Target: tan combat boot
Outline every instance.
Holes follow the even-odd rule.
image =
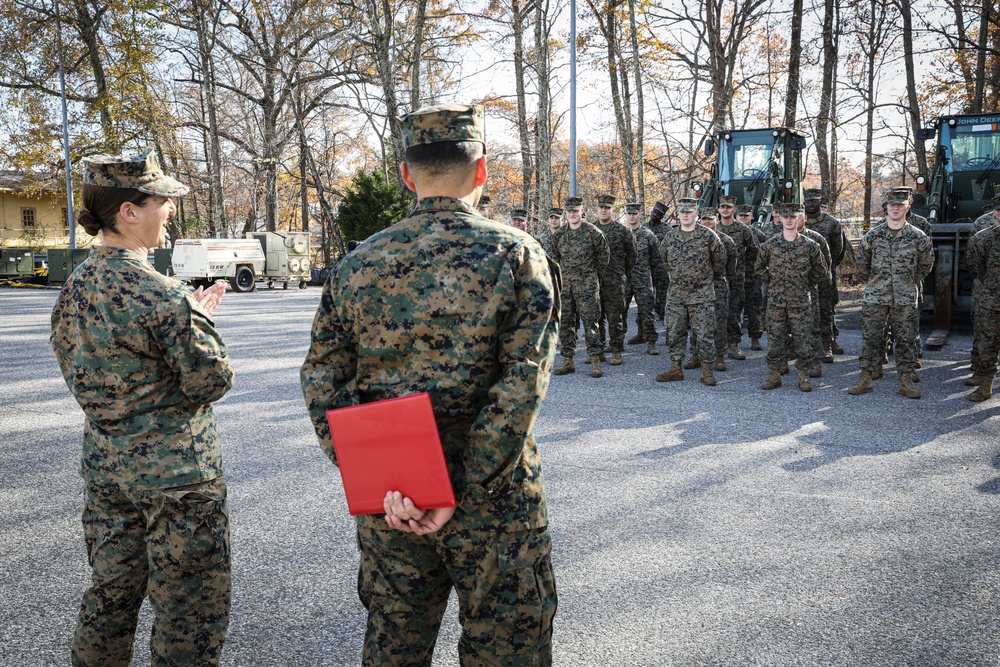
[[[770,390],[778,388],[782,386],[782,382],[781,373],[778,371],[770,371],[770,376],[759,386],[763,390]]]
[[[965,386],[980,386],[984,380],[987,376],[976,374],[978,373],[973,373],[973,375],[965,380]]]
[[[702,383],[708,386],[716,386],[717,382],[713,372],[711,363],[706,362],[701,365],[701,375],[700,379]]]
[[[739,348],[737,344],[729,345],[728,351],[728,355],[731,359],[738,360],[745,360],[746,356]]]
[[[994,379],[994,375],[983,376],[982,382],[968,397],[969,400],[975,402],[982,402],[992,397],[992,387]]]
[[[835,354],[841,355],[844,354],[844,350],[838,343],[835,338],[831,343],[831,351]]]
[[[655,356],[659,354],[655,341],[648,341],[647,343],[646,354]]]
[[[921,391],[915,387],[912,380],[911,373],[903,373],[900,377],[900,381],[898,393],[907,397],[908,398],[917,399],[921,398]]]
[[[655,376],[656,381],[661,382],[679,381],[684,379],[681,363],[679,360],[673,360],[670,368],[668,371],[659,374]]]
[[[764,350],[759,339],[761,338],[751,338],[751,350],[758,351]]]
[[[614,366],[618,366],[623,364],[622,352],[618,351],[611,353],[610,365]]]
[[[633,336],[627,340],[627,344],[631,345],[640,344],[645,340],[643,332],[640,330]]]
[[[592,368],[590,374],[592,378],[599,378],[603,376],[603,373],[601,367],[601,362],[599,359],[595,359],[592,363]]]
[[[808,377],[813,378],[818,378],[822,377],[822,361],[815,361],[808,370]]]
[[[692,355],[688,361],[683,364],[683,369],[695,369],[701,367],[701,361],[698,355]]]
[[[853,395],[860,395],[864,393],[869,393],[873,391],[873,376],[871,372],[866,370],[862,370],[859,377],[858,381],[847,390],[848,394]]]
[[[825,345],[823,354],[820,360],[822,363],[826,363],[831,364],[835,361],[831,343],[827,342]]]
[[[716,371],[727,371],[727,367],[723,356],[717,356],[716,358],[714,367]]]
[[[882,379],[884,376],[884,370],[882,364],[879,364],[876,369],[871,375],[872,379],[875,380]]]
[[[554,374],[559,376],[568,374],[575,373],[575,366],[572,357],[564,357],[562,365],[557,368],[553,371]]]
[[[782,365],[781,369],[779,371],[780,375],[785,375],[789,373],[789,367],[788,362],[789,361],[785,360]]]
[[[920,379],[919,375],[915,372],[910,372],[909,374],[911,378],[911,380],[915,383],[919,383]]]
[[[812,386],[810,380],[809,381],[810,374],[800,370],[798,373],[798,387],[800,391],[807,392],[812,392]]]

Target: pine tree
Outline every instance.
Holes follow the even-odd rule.
[[[383,173],[379,171],[367,172],[359,171],[348,188],[343,199],[340,203],[336,221],[345,239],[362,241],[373,234],[394,224],[408,215],[413,205],[412,199],[388,183]]]

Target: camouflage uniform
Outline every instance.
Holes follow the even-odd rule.
[[[699,224],[690,232],[683,232],[680,227],[674,228],[664,236],[659,249],[670,278],[670,285],[667,295],[668,334],[671,361],[683,360],[689,327],[697,335],[698,347],[697,353],[703,364],[713,359],[715,350],[715,281],[724,278],[726,269],[726,257],[722,242],[715,232]]]
[[[1000,352],[1000,226],[994,225],[974,235],[968,244],[966,257],[967,265],[976,277],[973,290],[974,328],[976,343],[973,347],[972,362],[973,375],[993,377],[996,373],[998,356]]]
[[[726,270],[723,276],[715,278],[713,285],[715,293],[714,309],[715,325],[714,331],[715,343],[715,361],[726,356],[731,311],[729,303],[732,291],[730,287],[738,278],[738,252],[734,240],[726,234],[717,234],[724,248]],[[697,334],[692,332],[690,346],[692,350],[698,349]],[[717,371],[725,369],[717,366]]]
[[[992,210],[978,217],[974,222],[972,232],[973,235],[985,229],[988,229],[992,227],[996,224],[996,219]]]
[[[85,485],[83,523],[93,581],[82,600],[73,646],[73,665],[129,665],[140,606],[147,594],[155,611],[150,651],[153,665],[217,665],[227,631],[231,591],[228,516],[220,446],[211,404],[228,392],[234,375],[231,362],[209,316],[184,285],[155,271],[145,257],[129,249],[97,246],[64,285],[53,311],[51,343],[68,386],[86,414],[81,472]]]
[[[838,220],[829,214],[820,212],[817,216],[806,218],[806,228],[819,233],[827,245],[827,251],[830,256],[830,275],[827,281],[819,285],[819,297],[818,308],[820,336],[820,343],[824,352],[830,348],[834,339],[834,311],[837,287],[836,266],[844,255],[844,236],[842,226]]]
[[[665,312],[666,297],[669,287],[669,277],[665,271],[658,280],[654,275],[654,284],[656,299],[655,305],[657,317],[664,322]],[[643,225],[655,234],[658,246],[672,227],[666,219],[662,219],[658,224],[653,224],[649,220]]]
[[[609,223],[596,225],[606,238],[610,252],[609,261],[601,279],[601,299],[602,313],[599,337],[603,348],[605,337],[605,321],[607,324],[607,333],[611,353],[624,351],[625,321],[627,314],[626,287],[629,282],[629,276],[636,261],[636,241],[630,230],[619,222],[613,220]]]
[[[748,226],[734,218],[732,224],[728,226],[724,225],[720,219],[716,231],[730,237],[734,242],[734,247],[736,255],[736,265],[734,279],[729,280],[729,308],[727,332],[729,346],[738,346],[742,339],[742,319],[745,306],[745,287],[747,267],[752,271],[759,248],[759,244],[755,235]]]
[[[646,227],[641,226],[634,231],[631,230],[636,242],[637,258],[632,270],[626,293],[626,307],[635,298],[637,306],[636,322],[638,329],[644,334],[646,342],[655,342],[657,338],[655,319],[655,303],[653,287],[654,283],[660,283],[666,273],[662,257],[659,253],[659,243],[654,233]]]
[[[817,243],[820,247],[827,280],[809,284],[812,297],[812,314],[813,322],[811,330],[812,334],[810,342],[814,351],[814,359],[819,360],[824,356],[826,349],[824,344],[822,322],[819,305],[821,301],[824,285],[830,285],[830,268],[832,264],[831,254],[826,239],[818,232],[805,228],[798,233]]]
[[[458,653],[463,664],[551,664],[551,623],[556,609],[545,496],[538,451],[531,431],[549,383],[558,330],[558,269],[528,233],[483,219],[463,200],[445,196],[421,197],[408,217],[373,236],[341,262],[325,284],[313,325],[311,346],[301,370],[301,386],[322,450],[336,463],[325,411],[420,392],[430,393],[445,458],[458,504],[454,515],[439,530],[423,535],[392,529],[381,515],[356,516],[360,563],[358,593],[368,612],[363,665],[428,665],[451,588],[457,591],[462,632]],[[453,140],[482,141],[482,107],[449,105],[418,110],[402,118],[405,146]],[[438,130],[423,138],[418,129]]]
[[[764,331],[763,304],[763,283],[754,269],[756,257],[754,261],[746,264],[744,288],[745,299],[744,310],[746,319],[748,336],[752,339],[760,339]],[[760,247],[767,239],[765,233],[756,227],[749,227],[756,238],[758,252]]]
[[[773,236],[761,246],[755,268],[762,281],[767,285],[768,299],[766,315],[768,336],[767,367],[772,373],[779,372],[794,352],[788,346],[793,344],[796,365],[800,372],[807,372],[815,360],[815,348],[812,344],[813,308],[813,287],[825,279],[828,273],[819,244],[800,233],[794,241],[789,242],[780,235]]]
[[[546,230],[538,237],[538,241],[545,251],[548,257],[552,257],[552,244],[553,232],[551,228]]]
[[[887,320],[898,334],[896,354],[897,368],[901,374],[912,372],[916,364],[916,342],[919,325],[918,294],[924,278],[933,267],[934,257],[931,239],[913,225],[906,223],[895,235],[886,224],[875,226],[861,239],[857,251],[857,264],[860,278],[867,281],[862,303],[861,322],[863,346],[860,362],[861,370],[874,372],[880,364],[885,344],[885,329]]]
[[[553,250],[552,257],[561,267],[563,282],[563,306],[560,322],[560,336],[561,352],[564,357],[570,358],[574,355],[576,346],[576,313],[582,320],[588,357],[594,358],[604,352],[599,338],[598,327],[601,314],[601,297],[600,278],[608,264],[610,254],[607,241],[603,233],[595,226],[583,221],[578,229],[572,229],[569,224],[564,225],[553,235]]]

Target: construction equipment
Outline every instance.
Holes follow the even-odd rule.
[[[708,178],[691,186],[699,197],[699,205],[703,207],[717,207],[721,195],[735,196],[738,204],[750,204],[754,210],[754,226],[767,229],[771,224],[774,204],[802,201],[803,150],[806,146],[806,135],[788,127],[771,129],[725,130],[706,140],[704,145],[705,155],[716,156]]]

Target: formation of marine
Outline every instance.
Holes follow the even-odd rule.
[[[685,369],[700,371],[700,381],[709,386],[718,384],[715,375],[748,358],[741,348],[746,336],[752,350],[764,350],[763,335],[767,331],[767,374],[760,386],[764,390],[778,389],[794,360],[798,389],[805,392],[844,349],[839,345],[836,309],[839,300],[837,269],[847,254],[849,243],[843,225],[828,212],[820,189],[807,189],[801,204],[776,205],[772,224],[763,229],[751,225],[753,209],[728,196],[720,197],[718,208],[699,209],[695,198],[680,198],[670,219],[664,202],[655,202],[645,223],[641,220],[642,202],[625,203],[623,224],[615,214],[616,197],[602,194],[597,201],[597,224],[584,221],[584,202],[576,196],[549,210],[548,227],[537,240],[561,268],[564,294],[560,330],[562,362],[553,373],[564,376],[576,372],[574,357],[581,325],[591,377],[603,377],[603,363],[621,366],[626,345],[645,345],[645,354],[659,355],[656,321],[664,324],[670,366],[655,378],[661,382],[683,381]],[[862,298],[860,376],[848,390],[853,396],[874,391],[873,381],[883,377],[888,351],[894,351],[901,396],[921,398],[919,316],[923,303],[922,283],[935,262],[928,220],[911,212],[912,188],[900,187],[889,191],[883,206],[885,217],[873,222],[871,229],[858,243],[856,258],[860,277],[868,283]],[[990,399],[1000,343],[1000,192],[991,211],[976,221],[968,259],[976,280],[973,304],[974,336],[970,401]],[[528,212],[519,208],[511,213],[512,226],[523,226]],[[631,302],[636,304],[633,335],[625,341]]]

